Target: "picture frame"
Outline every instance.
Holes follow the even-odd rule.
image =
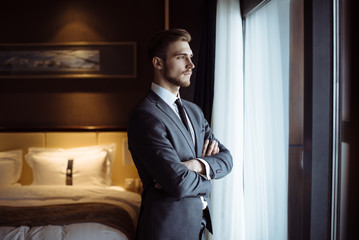
[[[136,42],[67,42],[65,43],[20,43],[0,44],[0,78],[137,78],[137,46]]]

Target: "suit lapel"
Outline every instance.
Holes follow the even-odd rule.
[[[150,91],[148,95],[149,98],[156,103],[156,106],[167,115],[171,122],[172,121],[173,121],[180,131],[191,149],[194,156],[196,156],[194,145],[192,138],[189,133],[180,119],[173,110],[173,109],[156,94],[152,91]]]

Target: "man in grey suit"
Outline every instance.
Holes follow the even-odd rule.
[[[191,59],[193,54],[189,44],[191,37],[187,31],[180,29],[171,29],[158,32],[153,38],[149,47],[149,55],[154,71],[154,79],[148,94],[133,111],[129,120],[128,135],[129,148],[143,184],[142,201],[136,237],[139,240],[160,240],[164,239],[193,240],[202,239],[205,226],[212,233],[212,228],[208,204],[212,180],[221,178],[227,175],[232,169],[232,158],[230,153],[214,136],[200,108],[193,103],[180,99],[179,92],[180,87],[186,87],[190,85],[190,79],[194,65]]]

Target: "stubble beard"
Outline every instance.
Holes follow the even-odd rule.
[[[177,86],[182,87],[186,87],[190,86],[190,78],[188,81],[184,80],[181,80],[180,77],[173,77],[169,76],[168,71],[166,66],[164,66],[164,78],[170,83]]]

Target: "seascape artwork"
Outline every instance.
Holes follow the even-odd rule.
[[[26,50],[24,51],[14,50],[8,51],[0,51],[0,71],[31,72],[61,72],[84,71],[100,71],[100,50]]]

